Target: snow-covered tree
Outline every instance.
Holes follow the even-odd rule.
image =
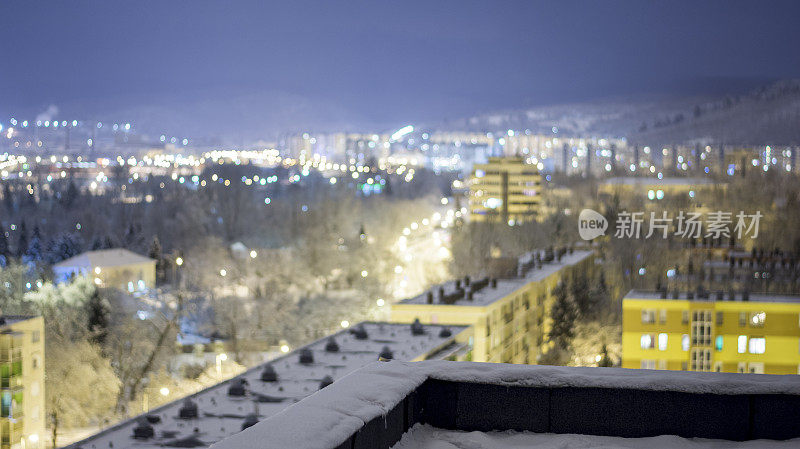
[[[103,425],[114,419],[113,411],[120,384],[108,359],[104,358],[98,348],[86,341],[71,341],[51,335],[46,341],[47,356],[45,362],[46,384],[45,388],[47,416],[51,434],[51,447],[58,447],[57,439],[59,431],[64,428],[93,425]]]

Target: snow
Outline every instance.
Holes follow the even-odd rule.
[[[560,262],[554,260],[549,263],[543,263],[541,269],[532,268],[522,277],[506,279],[498,279],[496,288],[488,286],[473,292],[473,300],[461,299],[456,301],[451,305],[464,306],[485,306],[505,297],[531,282],[537,282],[545,279],[565,267],[572,266],[577,264],[594,254],[593,251],[583,250],[576,250],[571,254],[565,254]],[[427,304],[427,291],[417,296],[401,301],[400,304]],[[444,288],[444,294],[447,295],[456,292],[455,280],[440,285]],[[534,259],[536,253],[530,253],[520,258],[520,262],[526,262]],[[438,286],[431,288],[434,293],[435,304],[440,304],[437,295]],[[540,251],[540,256],[544,257],[544,252]]]
[[[699,393],[767,394],[771,393],[800,394],[800,376],[789,375],[783,376],[728,373],[715,373],[545,366],[515,365],[488,363],[435,361],[413,363],[397,361],[372,363],[344,377],[332,386],[304,399],[297,404],[248,429],[214,445],[212,449],[238,449],[244,447],[257,447],[305,449],[329,449],[343,442],[372,419],[385,415],[428,378],[455,381],[525,386],[622,388]]]
[[[369,339],[359,341],[347,329],[333,335],[341,350],[335,354],[324,350],[329,336],[305,346],[313,352],[314,363],[307,365],[300,364],[298,358],[301,348],[270,362],[278,376],[278,382],[261,382],[260,377],[265,364],[247,371],[234,379],[247,379],[249,393],[243,397],[228,396],[231,380],[201,391],[192,397],[199,409],[199,419],[180,419],[178,415],[183,403],[182,399],[151,410],[150,415],[159,415],[161,422],[154,425],[156,437],[148,440],[136,440],[132,438],[133,428],[137,426],[136,418],[126,421],[70,446],[74,448],[101,449],[154,448],[166,446],[177,440],[194,437],[207,446],[239,432],[247,414],[256,413],[261,420],[279,413],[294,403],[301,407],[303,398],[318,391],[320,383],[326,375],[330,375],[338,386],[345,375],[376,360],[383,347],[388,346],[398,360],[411,360],[428,357],[450,344],[458,333],[464,330],[463,326],[424,325],[425,335],[414,337],[408,324],[363,323]],[[305,415],[312,417],[315,426],[358,428],[364,422],[346,416],[348,409],[357,414],[376,415],[381,413],[381,405],[367,402],[364,396],[354,395],[340,401],[330,409],[313,408],[305,411]],[[384,402],[398,401],[414,387],[403,383],[393,386],[385,382],[376,382],[383,387]],[[282,430],[295,429],[303,435],[308,423],[286,423]],[[451,337],[441,338],[438,333],[445,326],[453,332]],[[329,387],[320,391],[321,397],[330,399]],[[422,372],[412,377],[424,380]],[[350,386],[346,388],[362,389],[364,385]],[[374,387],[370,385],[366,392],[372,392]]]
[[[509,449],[533,448],[542,449],[582,448],[605,449],[617,448],[636,449],[694,448],[701,449],[727,448],[740,449],[762,449],[795,448],[800,446],[800,439],[783,441],[767,440],[755,440],[743,442],[736,442],[725,440],[701,439],[697,438],[689,439],[671,435],[642,438],[628,438],[571,434],[556,434],[507,431],[501,432],[471,432],[439,429],[426,425],[417,424],[410,431],[405,433],[401,441],[394,445],[392,449]]]

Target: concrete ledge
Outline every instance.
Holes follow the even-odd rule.
[[[747,374],[697,373],[591,368],[548,367],[437,361],[433,362],[378,362],[357,371],[267,420],[214,445],[213,449],[274,448],[311,449],[390,449],[414,424],[421,423],[444,429],[471,431],[505,430],[628,437],[650,437],[664,435],[743,441],[755,439],[800,439],[800,376],[778,376]]]

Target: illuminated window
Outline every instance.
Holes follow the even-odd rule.
[[[650,349],[654,347],[654,340],[652,335],[648,334],[642,334],[640,341],[642,350],[643,349]]]
[[[738,353],[745,353],[747,348],[747,336],[743,335],[739,335],[737,341],[737,347]]]
[[[683,334],[681,340],[681,347],[683,351],[688,351],[690,347],[690,338],[688,334]]]
[[[717,351],[721,351],[723,348],[723,343],[724,341],[723,336],[717,336],[715,342],[715,347]]]
[[[751,313],[750,318],[750,322],[751,326],[755,327],[759,327],[763,326],[766,318],[766,314],[762,311],[763,312],[757,312]]]
[[[665,333],[662,333],[658,334],[658,346],[659,350],[664,351],[667,349],[668,337],[669,336]]]
[[[749,341],[748,349],[751,354],[765,354],[765,338],[761,337],[756,338],[750,338]]]
[[[649,324],[655,323],[655,310],[649,309],[643,309],[642,312],[642,323]]]

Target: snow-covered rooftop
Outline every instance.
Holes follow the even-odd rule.
[[[456,335],[465,330],[466,326],[423,325],[423,335],[412,335],[411,325],[365,322],[321,339],[276,359],[249,370],[235,378],[204,390],[192,396],[191,400],[197,407],[197,418],[185,419],[180,417],[185,404],[182,399],[151,410],[148,416],[159,421],[151,425],[154,432],[153,438],[133,439],[134,430],[145,417],[141,416],[118,424],[84,440],[73,444],[70,448],[97,449],[113,449],[175,447],[205,447],[241,431],[249,415],[260,421],[277,413],[320,389],[321,384],[329,380],[337,382],[345,375],[376,360],[387,346],[395,360],[425,359],[434,356],[453,342]],[[230,395],[229,388],[237,386],[241,379],[247,381],[243,395]],[[274,381],[261,381],[268,365],[272,367],[278,378]],[[309,350],[313,361],[301,364],[300,357]],[[326,349],[332,338],[338,347],[336,353]],[[440,333],[447,328],[449,333]],[[358,336],[360,329],[365,332]]]
[[[508,449],[530,448],[549,449],[565,448],[584,449],[662,449],[685,448],[708,449],[787,449],[800,447],[800,438],[785,441],[765,440],[737,441],[696,438],[684,438],[672,435],[638,438],[628,438],[608,436],[504,431],[484,432],[440,429],[427,425],[417,424],[395,445],[390,449],[448,449],[453,448]]]
[[[579,263],[592,255],[594,251],[586,250],[575,250],[570,254],[564,254],[560,261],[555,260],[543,263],[541,268],[532,267],[522,277],[496,279],[496,288],[489,284],[485,285],[477,291],[473,290],[472,295],[472,300],[462,297],[449,304],[460,306],[486,306],[508,295],[531,282],[541,281],[565,267],[572,266]],[[454,280],[441,284],[445,296],[453,294],[458,290],[457,281],[463,288],[462,280]],[[401,301],[400,304],[426,304],[428,291],[417,296]],[[439,286],[432,287],[433,295],[433,304],[443,304],[437,294]],[[521,263],[527,263],[535,257],[536,252],[532,252],[519,259]],[[544,252],[539,252],[540,256],[544,256]],[[481,279],[474,279],[475,282]]]
[[[150,263],[156,264],[155,260],[140,255],[123,248],[110,249],[91,251],[85,252],[71,258],[65,260],[54,265],[55,268],[66,267],[81,267],[85,268],[94,267],[108,267]]]
[[[411,363],[398,361],[375,362],[356,371],[338,381],[330,388],[324,389],[243,432],[238,433],[212,446],[212,449],[270,448],[315,449],[328,449],[337,447],[375,418],[385,417],[404,399],[429,379],[515,387],[631,389],[637,390],[699,394],[705,397],[717,395],[800,395],[800,376],[643,370],[608,368],[540,366],[466,362],[451,362],[438,360]]]
[[[680,291],[677,298],[674,297],[674,291],[667,291],[666,298],[662,298],[662,293],[658,291],[631,290],[623,299],[663,300],[665,299],[678,300],[707,301],[717,301],[717,296],[716,292],[709,292],[709,297],[706,299],[699,298],[694,294],[692,299],[688,297],[690,292]],[[749,293],[744,301],[744,296],[742,292],[733,292],[734,299],[731,299],[731,292],[724,292],[722,301],[757,302],[799,303],[800,303],[800,296],[794,295],[765,294],[757,293]]]

